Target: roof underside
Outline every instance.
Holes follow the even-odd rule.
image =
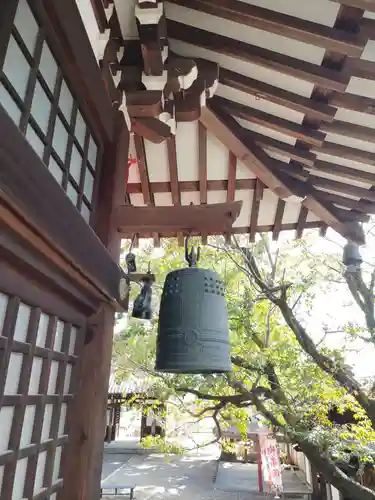
[[[214,203],[242,200],[242,211],[233,226],[233,233],[249,233],[252,240],[258,231],[272,231],[276,240],[281,230],[294,230],[299,238],[305,228],[319,227],[324,231],[328,224],[337,229],[341,223],[351,226],[366,220],[366,214],[375,212],[375,140],[375,2],[371,0],[344,0],[340,2],[324,0],[190,0],[175,0],[164,3],[169,50],[180,56],[203,59],[219,64],[219,83],[214,96],[208,101],[199,121],[178,121],[175,134],[158,144],[136,134],[132,135],[129,155],[128,202],[135,206],[151,205],[160,206]],[[114,0],[125,44],[124,56],[121,63],[123,77],[131,64],[138,64],[134,47],[139,46],[134,1]],[[253,160],[253,153],[266,168],[282,173],[283,181],[293,196],[282,196],[259,171]],[[233,131],[247,148],[243,150],[233,145]],[[217,119],[232,131],[232,137],[215,125]],[[142,232],[141,227],[139,237],[153,236]],[[175,236],[167,232],[158,236]]]

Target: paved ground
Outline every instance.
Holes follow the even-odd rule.
[[[102,480],[102,486],[108,488],[115,485],[136,485],[135,494],[136,500],[254,500],[270,498],[267,494],[263,495],[258,495],[253,491],[257,489],[257,466],[250,464],[231,464],[221,462],[218,468],[217,456],[191,454],[183,456],[167,456],[155,453],[147,455],[106,453],[103,465]],[[286,492],[303,493],[300,489],[301,479],[288,477]],[[105,496],[106,500],[119,500],[125,497]],[[301,500],[306,497],[302,494],[296,496]],[[284,498],[290,498],[288,494]]]
[[[137,485],[135,492],[137,500],[178,500],[202,500],[247,500],[255,498],[248,494],[215,490],[214,481],[217,470],[217,460],[206,456],[166,456],[158,454],[148,456],[141,456],[137,455],[127,456],[123,455],[122,461],[106,456],[103,468],[102,485],[108,487],[117,483],[129,484],[133,483]],[[104,498],[113,500],[120,497],[109,496]]]

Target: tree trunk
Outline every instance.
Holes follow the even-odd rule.
[[[375,500],[375,492],[365,487],[351,479],[337,468],[329,459],[322,456],[321,452],[318,446],[306,440],[298,440],[298,444],[303,452],[315,468],[320,471],[324,478],[344,495],[352,500]]]

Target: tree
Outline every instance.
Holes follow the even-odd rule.
[[[375,493],[357,482],[339,469],[333,457],[343,454],[350,444],[364,458],[368,453],[368,443],[375,440],[375,401],[371,387],[367,387],[355,378],[345,359],[345,345],[331,349],[325,341],[328,329],[323,327],[319,335],[308,331],[305,325],[317,294],[325,293],[338,282],[342,281],[342,265],[330,255],[322,255],[318,258],[311,254],[308,242],[290,244],[274,251],[265,235],[250,248],[244,248],[235,240],[232,247],[220,245],[217,239],[204,250],[201,267],[215,268],[225,282],[231,331],[233,374],[211,376],[161,375],[152,371],[155,351],[156,323],[149,327],[131,324],[115,345],[115,363],[120,377],[135,367],[154,376],[159,397],[176,396],[182,406],[184,393],[197,396],[194,412],[188,409],[197,418],[211,414],[220,432],[227,419],[237,422],[240,430],[244,432],[247,426],[246,408],[253,407],[276,429],[298,445],[323,477],[351,499],[375,500]],[[353,298],[365,317],[365,327],[357,321],[335,326],[350,338],[362,338],[370,344],[375,344],[373,298],[374,274],[367,285],[359,267],[355,267],[345,274],[345,280]],[[173,241],[165,243],[165,256],[154,270],[159,284],[163,282],[166,272],[181,267],[182,253]],[[333,424],[328,417],[331,407],[353,410],[357,419],[356,424],[344,427]],[[151,250],[146,248],[140,259],[145,263]]]

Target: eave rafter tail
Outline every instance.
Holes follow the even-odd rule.
[[[365,242],[364,232],[360,224],[355,221],[344,221],[333,204],[327,201],[308,182],[302,182],[292,178],[284,171],[280,171],[277,167],[278,163],[267,155],[255,142],[246,140],[241,126],[229,115],[219,108],[211,106],[202,110],[200,121],[240,160],[270,189],[281,199],[286,199],[293,195],[304,198],[303,206],[309,210],[323,222],[334,229],[343,236],[361,244]]]
[[[163,2],[137,0],[135,7],[135,16],[137,20],[143,63],[143,70],[140,76],[140,80],[134,88],[146,87],[146,90],[129,93],[129,89],[123,89],[128,91],[127,99],[131,106],[129,113],[132,119],[132,131],[154,142],[161,142],[175,134],[176,126],[176,121],[193,121],[199,118],[201,110],[206,104],[206,100],[212,96],[218,84],[218,65],[214,63],[203,62],[175,55],[169,50],[163,6]],[[158,138],[158,129],[161,133]]]

